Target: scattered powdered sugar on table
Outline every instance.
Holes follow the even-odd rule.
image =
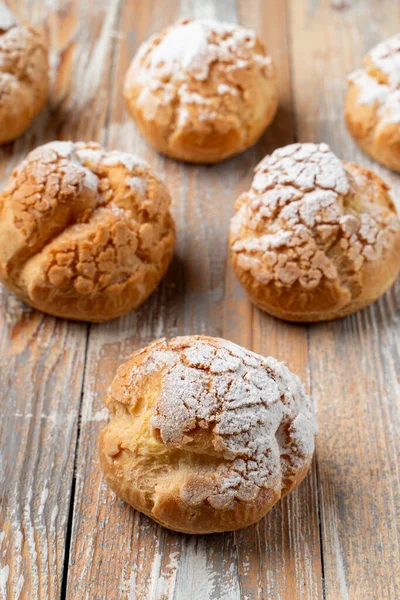
[[[357,100],[360,105],[366,104],[371,105],[377,104],[379,114],[382,118],[384,122],[400,122],[400,34],[399,34],[375,46],[364,59],[365,67],[357,70],[349,76],[349,80],[354,83],[361,89]],[[386,82],[379,81],[372,69],[378,69],[386,75]]]
[[[16,325],[22,318],[25,312],[29,311],[29,308],[17,297],[11,293],[6,293],[4,288],[3,314],[7,323],[12,326]]]
[[[162,384],[151,422],[159,431],[164,444],[171,447],[183,445],[187,450],[195,432],[203,429],[212,432],[212,443],[215,451],[226,459],[206,481],[202,480],[198,490],[182,490],[184,499],[195,504],[206,499],[216,508],[227,506],[235,499],[247,501],[254,498],[261,488],[282,490],[282,481],[293,476],[310,461],[314,448],[314,437],[316,426],[309,399],[300,380],[281,363],[271,357],[265,358],[225,340],[192,336],[176,338],[168,342],[160,340],[151,345],[143,366],[133,368],[130,381],[162,370]]]
[[[1,597],[3,598],[7,598],[7,585],[9,574],[9,567],[10,566],[6,565],[0,569],[0,589]]]
[[[346,171],[343,164],[330,150],[326,144],[293,144],[275,151],[258,165],[250,192],[241,197],[238,209],[231,223],[231,249],[236,254],[239,266],[263,284],[274,282],[278,285],[290,286],[297,282],[306,290],[312,290],[318,286],[323,277],[329,280],[337,279],[339,275],[335,262],[327,253],[337,242],[342,252],[346,252],[354,270],[358,271],[366,260],[374,260],[380,257],[384,248],[390,245],[393,232],[398,228],[398,222],[394,213],[388,213],[365,196],[370,184],[362,172],[353,176],[351,167]],[[344,202],[344,197],[354,191],[366,198],[360,214]],[[351,188],[349,176],[353,182]]]

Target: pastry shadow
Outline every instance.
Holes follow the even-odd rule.
[[[272,153],[276,149],[295,142],[294,127],[293,112],[290,107],[283,103],[280,103],[274,119],[271,124],[266,130],[256,144],[254,148],[255,152],[259,155],[260,160],[265,156]]]

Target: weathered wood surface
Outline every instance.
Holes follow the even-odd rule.
[[[317,407],[320,430],[317,446],[317,463],[325,592],[327,598],[355,598],[374,599],[400,597],[400,552],[398,535],[400,500],[398,460],[399,456],[398,416],[399,398],[399,313],[400,289],[398,283],[380,301],[355,315],[337,322],[317,325],[309,328],[309,360],[311,393]],[[319,140],[328,142],[337,154],[347,160],[358,162],[376,170],[397,192],[400,201],[400,177],[378,166],[361,153],[347,133],[342,117],[342,104],[346,88],[345,75],[361,62],[363,54],[375,43],[399,31],[400,3],[385,0],[380,2],[339,3],[317,2],[311,11],[306,11],[296,2],[291,3],[292,81],[296,101],[295,116],[298,138],[305,141]]]
[[[4,182],[14,164],[36,145],[53,138],[99,140],[108,147],[138,152],[159,170],[173,193],[178,242],[174,263],[158,291],[140,310],[108,324],[89,326],[52,319],[23,307],[10,293],[0,291],[0,599],[143,600],[298,600],[392,599],[400,597],[400,562],[398,532],[400,502],[398,457],[399,443],[399,286],[395,287],[380,301],[357,315],[337,322],[312,326],[289,325],[269,317],[250,305],[235,278],[227,257],[226,235],[235,197],[250,184],[253,168],[266,152],[293,141],[327,141],[338,155],[372,167],[400,192],[400,177],[374,164],[360,153],[344,129],[342,110],[346,74],[359,64],[370,46],[400,29],[400,5],[392,0],[100,0],[94,3],[82,0],[22,1],[9,3],[16,12],[43,26],[51,43],[53,84],[50,104],[24,137],[0,150],[0,176]],[[199,537],[170,533],[117,500],[103,482],[97,456],[97,434],[107,417],[102,398],[117,366],[134,350],[155,337],[201,332],[223,336],[262,353],[280,357],[307,383],[316,407],[320,429],[313,469],[302,485],[256,526],[234,533]],[[124,74],[137,47],[147,36],[182,15],[209,16],[246,24],[257,29],[271,51],[279,70],[280,108],[275,122],[257,146],[241,156],[212,167],[192,167],[160,157],[141,140],[125,110],[121,93]]]

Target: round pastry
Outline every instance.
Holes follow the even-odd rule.
[[[28,127],[33,119],[40,111],[45,103],[47,98],[49,82],[48,73],[48,52],[46,44],[41,34],[29,24],[19,23],[5,5],[1,2],[0,9],[0,144],[13,140],[23,133]]]
[[[277,501],[300,484],[309,469],[314,449],[316,426],[309,399],[300,380],[281,363],[271,357],[265,358],[228,341],[212,337],[188,336],[169,340],[161,339],[134,353],[128,361],[120,367],[112,383],[105,401],[112,418],[100,435],[100,458],[106,480],[117,495],[135,508],[169,529],[196,534],[233,530],[247,526],[261,519]]]
[[[293,144],[277,150],[263,159],[257,167],[250,191],[239,197],[230,230],[230,249],[235,271],[250,299],[260,308],[277,317],[291,321],[316,321],[332,319],[353,313],[374,301],[392,285],[400,269],[400,226],[388,187],[372,172],[353,163],[344,163],[334,155],[326,144]]]
[[[6,187],[0,196],[0,280],[32,307],[59,317],[96,322],[109,320],[138,307],[157,286],[165,273],[173,254],[175,239],[174,223],[169,212],[170,196],[165,186],[154,173],[149,165],[133,155],[116,151],[106,151],[95,143],[52,142],[36,149],[14,170]]]
[[[184,19],[170,26],[143,43],[133,60],[126,76],[124,92],[128,108],[146,140],[159,151],[174,158],[196,163],[214,163],[244,150],[254,144],[274,117],[277,106],[277,86],[274,66],[264,47],[253,31],[236,25],[205,19],[194,20]]]
[[[349,88],[345,104],[345,116],[348,129],[362,149],[374,159],[392,169],[400,172],[400,33],[392,38],[374,47],[364,58],[364,68],[357,70],[349,76]]]

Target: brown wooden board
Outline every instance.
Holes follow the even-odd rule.
[[[362,57],[371,46],[400,29],[400,4],[395,0],[74,0],[22,0],[8,3],[16,12],[41,26],[50,41],[52,85],[50,103],[23,137],[0,149],[0,178],[4,184],[13,166],[37,145],[53,139],[96,140],[111,148],[135,152],[152,163],[171,189],[178,238],[175,256],[166,278],[149,300],[138,310],[110,323],[92,326],[54,319],[24,307],[12,294],[0,290],[0,599],[139,600],[392,600],[400,597],[400,554],[398,536],[400,501],[399,470],[399,285],[377,303],[354,316],[335,322],[308,326],[288,324],[270,317],[251,306],[233,273],[227,250],[227,232],[235,198],[249,187],[255,165],[267,152],[294,141],[326,141],[339,156],[373,168],[400,194],[400,177],[373,163],[359,151],[345,129],[342,112],[347,74],[361,64]],[[313,467],[301,487],[276,506],[260,523],[239,532],[197,537],[168,532],[117,499],[103,481],[98,461],[97,434],[108,418],[102,401],[116,369],[136,349],[159,337],[194,333],[222,336],[261,353],[278,357],[302,378],[312,396],[320,428]],[[143,39],[181,16],[207,16],[241,23],[256,29],[273,55],[279,74],[280,105],[277,117],[260,142],[250,151],[216,166],[190,166],[161,157],[142,140],[127,113],[122,96],[123,78],[133,55]]]

